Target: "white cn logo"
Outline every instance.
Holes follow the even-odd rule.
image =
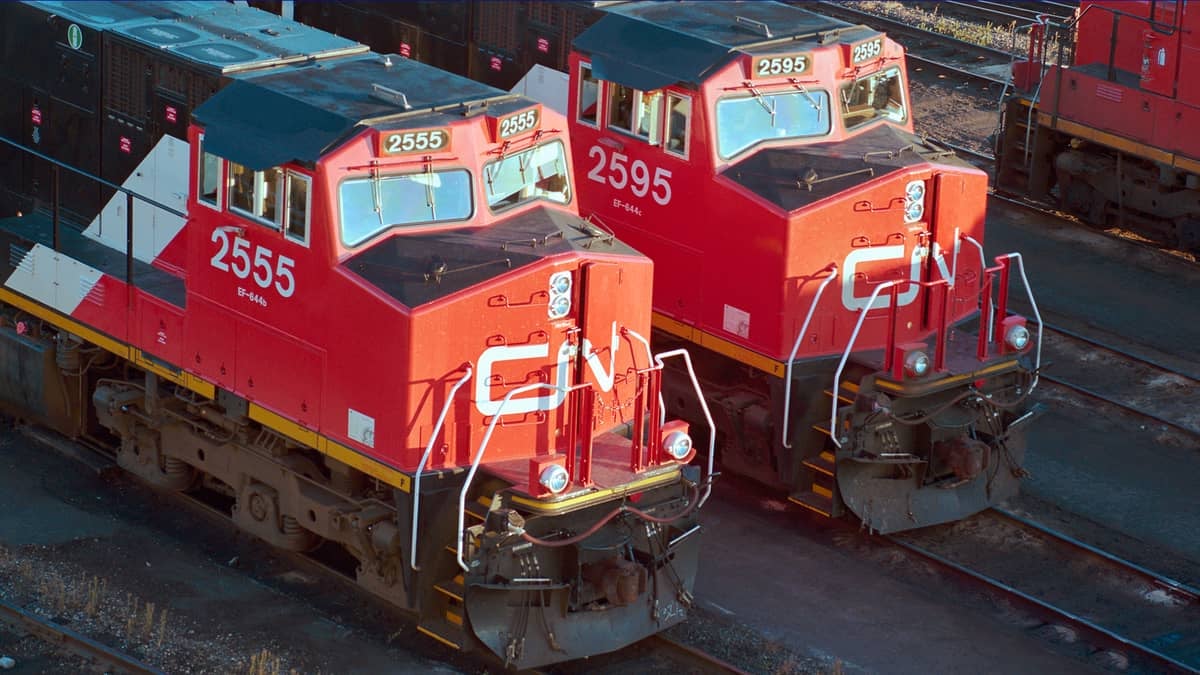
[[[534,360],[543,361],[550,355],[550,343],[536,345],[500,346],[491,347],[483,351],[478,360],[478,374],[475,384],[475,404],[480,413],[486,416],[493,416],[501,413],[503,394],[497,399],[492,399],[492,387],[490,382],[494,365],[500,362]],[[537,411],[547,411],[559,407],[565,400],[573,348],[565,339],[557,349],[555,389],[542,396],[513,397],[503,407],[503,414],[519,414]],[[609,363],[606,370],[599,357],[593,350],[592,343],[585,337],[582,341],[582,354],[596,381],[604,392],[612,391],[615,375],[615,358],[619,345],[616,321],[612,325],[612,332]]]
[[[904,245],[895,245],[855,249],[846,257],[843,268],[845,272],[842,277],[842,301],[845,308],[852,311],[866,308],[871,296],[870,291],[863,295],[856,295],[855,290],[856,267],[861,264],[891,260],[902,260],[905,254]],[[921,263],[929,253],[929,249],[923,246],[915,246],[909,260],[909,279],[915,283],[921,280]],[[918,297],[919,287],[914,283],[903,285],[897,297],[897,306],[905,306]],[[954,283],[940,247],[935,241],[932,245],[933,258],[942,277]],[[887,308],[891,297],[886,292],[881,292],[869,309]]]

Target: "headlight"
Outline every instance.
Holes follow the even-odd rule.
[[[549,285],[549,289],[552,294],[562,295],[570,292],[572,285],[572,274],[568,271],[554,273],[550,278]]]
[[[921,377],[928,373],[930,368],[930,362],[926,353],[918,350],[909,352],[905,357],[904,366],[907,373],[914,377]]]
[[[920,202],[906,204],[905,211],[905,223],[912,223],[920,221],[924,214],[924,205]]]
[[[539,477],[539,483],[553,494],[558,494],[564,491],[569,484],[569,475],[564,467],[558,464],[554,464],[544,468]]]
[[[563,295],[552,297],[548,310],[548,314],[551,319],[560,319],[565,317],[569,314],[571,307],[571,300],[569,296]]]
[[[573,279],[571,271],[563,271],[551,275],[548,285],[549,291],[548,316],[552,319],[560,319],[566,317],[571,311],[571,291],[573,283]]]
[[[1030,338],[1029,330],[1023,325],[1013,325],[1006,330],[1005,338],[1006,344],[1014,350],[1019,351],[1025,349],[1029,342]]]
[[[923,217],[925,212],[925,203],[926,189],[924,181],[910,181],[906,186],[905,191],[905,198],[904,217],[905,223],[912,223],[920,221]]]
[[[688,456],[692,449],[693,444],[690,436],[686,433],[682,431],[674,431],[667,435],[663,442],[664,449],[673,459],[681,461]]]

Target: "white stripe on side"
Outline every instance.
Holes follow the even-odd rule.
[[[152,150],[122,183],[123,187],[181,212],[185,212],[188,189],[188,176],[189,146],[186,142],[164,134]],[[134,198],[134,257],[142,262],[151,263],[183,229],[186,220]],[[124,254],[126,250],[126,212],[127,198],[124,193],[116,193],[85,231],[84,235]]]
[[[5,282],[5,286],[69,316],[73,314],[84,298],[89,296],[102,276],[100,271],[42,244],[36,244],[33,249],[24,254],[19,261],[13,260],[16,268]],[[9,255],[16,256],[16,248]],[[100,301],[93,296],[91,301]]]

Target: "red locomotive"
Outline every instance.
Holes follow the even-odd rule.
[[[769,2],[479,3],[456,5],[461,17],[441,21],[432,2],[353,6],[349,3],[295,3],[296,16],[388,50],[407,49],[413,57],[460,64],[472,76],[516,82],[520,65],[570,68],[569,89],[543,100],[568,101],[573,153],[580,172],[580,212],[655,259],[654,344],[692,348],[717,424],[721,466],[786,491],[794,501],[827,516],[852,511],[867,526],[887,533],[967,517],[1015,493],[1018,488],[1040,343],[1023,318],[1007,312],[1007,292],[1015,254],[989,259],[982,252],[987,177],[945,150],[914,136],[903,49],[880,32],[824,17],[798,7]],[[681,397],[691,385],[682,372],[667,371],[665,388],[674,412],[696,423],[705,413]],[[573,55],[562,47],[575,35]]]
[[[9,179],[0,236],[6,248],[0,292],[0,398],[5,407],[71,435],[113,442],[119,465],[164,490],[204,490],[227,503],[239,527],[291,551],[338,545],[354,558],[362,587],[416,614],[420,630],[455,648],[481,648],[512,667],[527,668],[616,649],[684,619],[699,556],[696,511],[708,495],[686,422],[667,419],[660,403],[662,365],[687,355],[651,353],[651,261],[579,217],[564,118],[541,104],[396,56],[388,56],[247,7],[216,3],[84,3],[79,6],[34,2],[0,7],[5,28],[49,36],[65,72],[6,53],[4,72],[29,108],[3,132],[6,152],[21,159]],[[71,104],[82,121],[71,141],[99,157],[88,172],[56,159],[77,151],[54,124]],[[109,175],[131,164],[128,180],[103,182],[93,173]]]
[[[1200,11],[1186,2],[1105,2],[1083,1],[1074,20],[1064,26],[1046,22],[1031,26],[1029,58],[1014,65],[1014,78],[1018,91],[1007,103],[997,149],[997,184],[1000,189],[1040,200],[1053,200],[1091,224],[1134,229],[1164,244],[1200,254],[1200,139],[1193,131],[1200,118],[1200,81],[1186,75],[1200,67]]]

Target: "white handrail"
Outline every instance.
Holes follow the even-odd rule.
[[[806,333],[816,307],[826,288],[838,275],[838,266],[832,263],[828,268],[832,273],[819,286],[811,304],[801,328],[797,335],[788,358],[786,369],[785,402],[783,420],[782,443],[785,448],[792,448],[788,439],[789,433],[790,411],[790,400],[791,396],[793,364],[801,342]]]
[[[419,571],[419,567],[415,563],[417,544],[418,521],[420,505],[420,488],[422,475],[436,441],[439,436],[446,417],[456,394],[461,387],[473,374],[473,369],[470,363],[465,364],[466,373],[450,390],[414,477],[413,498],[413,507],[410,549],[410,566],[415,571]]]
[[[1028,281],[1022,255],[1018,252],[1012,252],[999,257],[1007,257],[1017,260],[1018,268],[1028,301],[1034,314],[1038,330],[1037,344],[1035,353],[1034,374],[1034,379],[1030,386],[1030,393],[1034,390],[1040,379],[1040,360],[1042,348],[1042,318]],[[964,236],[963,238],[974,245],[979,249],[982,262],[984,256],[982,245],[970,236]]]
[[[514,395],[540,389],[548,389],[565,393],[573,389],[592,386],[590,385],[578,385],[568,388],[564,388],[544,383],[534,383],[511,389],[500,403],[496,413],[489,424],[461,490],[458,505],[458,517],[456,555],[458,564],[464,572],[470,572],[469,568],[465,563],[462,556],[464,525],[465,500],[467,492],[484,454],[498,420],[504,413],[504,408],[511,400]]]
[[[648,340],[635,331],[623,327],[622,332],[634,338],[643,344],[646,350],[648,359],[648,365],[655,360]],[[660,426],[666,423],[666,409],[665,402],[661,388],[659,394]]]
[[[706,476],[707,481],[703,495],[697,503],[696,508],[702,507],[711,494],[711,479],[714,467],[716,429],[710,412],[698,382],[688,351],[684,349],[676,349],[656,354],[654,358],[660,367],[665,367],[663,363],[664,358],[675,356],[683,356],[695,392],[705,416],[709,429],[709,441],[708,464]]]
[[[876,287],[869,300],[861,310],[858,320],[837,368],[835,375],[833,386],[830,423],[830,437],[838,448],[843,447],[837,436],[836,415],[838,406],[840,381],[843,370],[849,355],[856,341],[866,316],[873,307],[875,301],[881,291],[887,288],[897,285],[898,281],[887,281]]]

